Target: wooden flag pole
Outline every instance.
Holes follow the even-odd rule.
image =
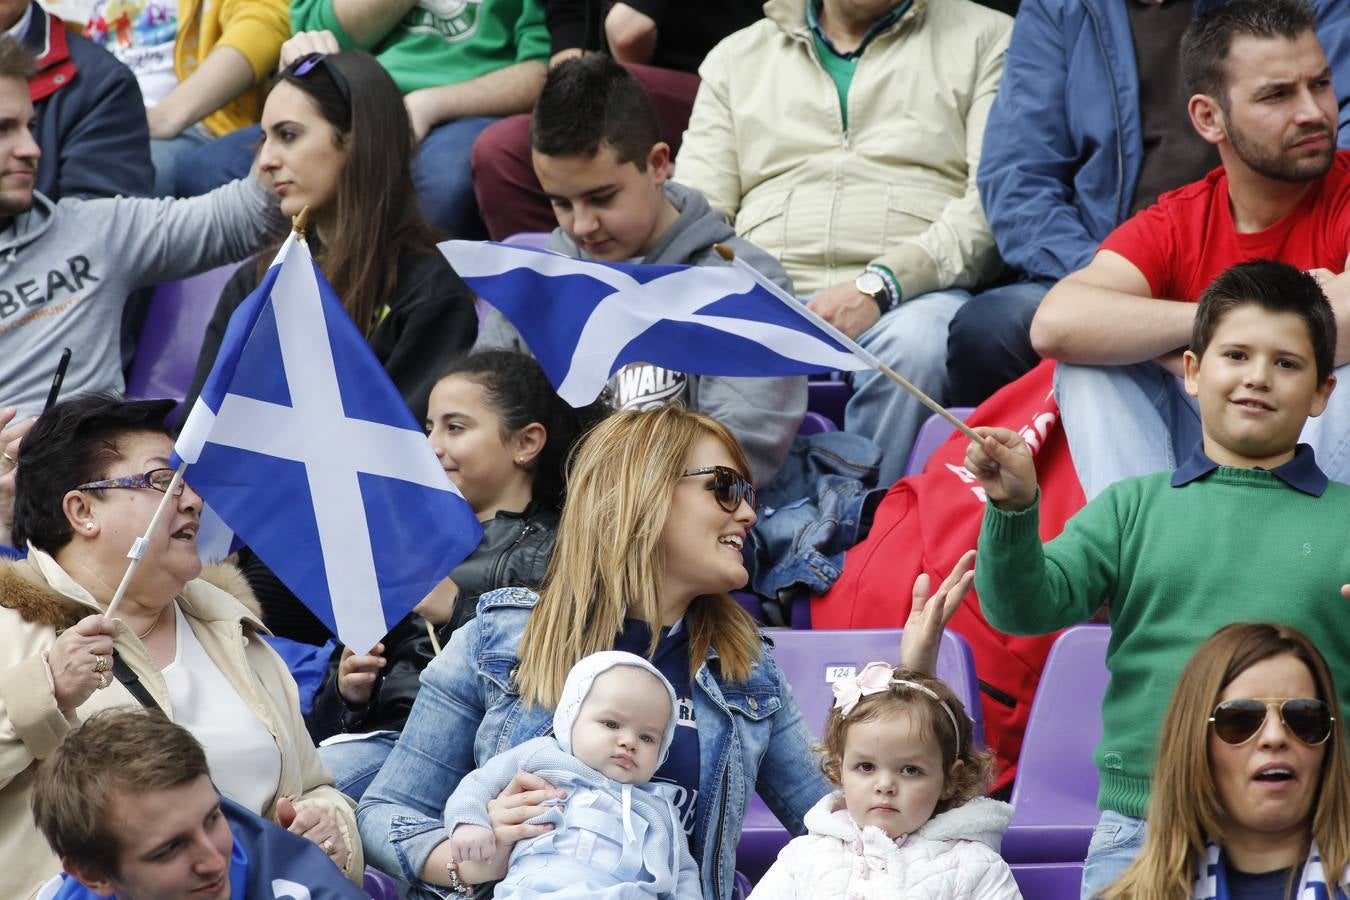
[[[865,361],[873,365],[883,374],[972,440],[982,444],[984,438],[941,405],[890,367],[862,349],[853,340],[795,299],[791,297],[792,305],[797,308],[809,319],[833,336]],[[747,270],[757,282],[783,299],[788,299],[781,288],[768,279],[761,276],[746,263],[737,258],[733,250],[724,244],[715,244],[714,249],[729,263]]]
[[[127,555],[131,561],[105,613],[106,618],[111,618],[121,601],[149,543],[149,536],[155,532],[183,479],[187,463],[182,461],[178,466],[170,483],[147,527],[145,534],[135,540]]]
[[[435,630],[430,620],[424,620],[429,638],[433,647],[434,655],[439,656],[442,651],[442,648],[436,635]]]
[[[309,208],[307,204],[298,214],[292,217],[292,228],[295,233],[299,235],[301,240],[305,238],[309,215]]]

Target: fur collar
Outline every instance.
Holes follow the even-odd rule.
[[[1012,807],[1007,803],[979,797],[932,818],[915,833],[919,837],[935,841],[968,840],[982,842],[997,852],[1000,848],[1002,835],[1009,825],[1012,815]],[[843,793],[837,791],[819,800],[806,815],[805,824],[810,832],[847,840],[866,836],[870,832],[874,832],[887,842],[884,833],[874,826],[868,826],[860,831],[852,819],[833,815],[844,808]]]
[[[63,594],[52,587],[43,577],[33,559],[33,554],[42,551],[31,551],[28,559],[12,561],[0,559],[0,606],[11,609],[27,622],[63,630],[95,611],[86,603]],[[260,605],[240,570],[228,564],[215,564],[204,568],[200,577],[187,585],[180,599],[189,613],[199,618],[212,619],[232,618],[248,622],[259,630],[263,630]]]

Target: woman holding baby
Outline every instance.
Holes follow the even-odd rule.
[[[444,895],[432,886],[462,888],[471,871],[461,877],[444,820],[446,801],[469,773],[510,748],[551,735],[569,672],[578,661],[602,651],[627,651],[648,661],[673,689],[674,726],[656,736],[659,762],[650,779],[667,796],[689,843],[704,898],[731,897],[736,846],[750,795],[757,791],[790,832],[801,834],[804,814],[830,789],[811,750],[811,737],[755,623],[727,593],[747,580],[740,549],[756,517],[748,464],[733,437],[716,421],[676,406],[613,416],[597,427],[581,446],[571,472],[552,565],[538,593],[513,587],[483,595],[476,619],[462,629],[424,673],[422,687],[403,734],[357,811],[370,862],[409,881],[413,899]],[[551,832],[551,823],[524,824],[551,811],[567,792],[538,776],[520,773],[488,807],[493,834],[491,867],[500,878],[515,842]],[[958,596],[970,582],[958,569],[938,593]],[[940,631],[943,605],[935,594],[936,626]],[[642,675],[636,672],[629,680],[636,691]]]

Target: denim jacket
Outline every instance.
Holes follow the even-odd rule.
[[[429,885],[417,878],[432,850],[448,838],[441,817],[445,802],[463,776],[500,751],[551,732],[552,710],[527,706],[517,692],[513,676],[518,663],[517,651],[537,594],[519,587],[488,592],[480,599],[477,618],[456,632],[445,649],[423,672],[421,689],[400,739],[358,808],[358,821],[369,864],[398,875],[414,886],[409,900],[451,896],[447,890]],[[700,749],[700,781],[693,846],[705,898],[732,897],[735,851],[749,798],[756,790],[793,835],[803,834],[805,812],[831,789],[816,764],[811,737],[780,670],[769,655],[766,650],[744,682],[727,682],[720,676],[714,652],[691,678]]]

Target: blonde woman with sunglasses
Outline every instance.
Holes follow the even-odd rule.
[[[429,666],[403,734],[357,810],[371,862],[410,881],[412,898],[443,896],[433,886],[466,887],[440,817],[445,801],[463,776],[503,750],[548,733],[567,673],[579,659],[603,650],[627,650],[650,660],[674,686],[679,701],[674,740],[653,781],[672,784],[706,898],[730,898],[742,819],[752,793],[757,790],[788,830],[801,835],[805,812],[829,790],[811,748],[812,738],[754,622],[728,594],[747,580],[740,549],[756,518],[747,460],[730,432],[715,420],[675,405],[649,411],[617,413],[596,427],[581,444],[570,472],[554,556],[539,592],[508,588],[482,596],[476,619],[455,633],[445,652]],[[549,824],[527,824],[566,796],[567,788],[523,773],[490,806],[496,841],[497,878],[516,841],[547,833]],[[938,592],[954,597],[970,581],[959,573]],[[939,611],[931,637],[940,632],[942,603],[928,603]]]
[[[1331,672],[1323,656],[1305,635],[1290,626],[1267,623],[1240,623],[1226,626],[1200,646],[1184,670],[1163,721],[1143,849],[1122,877],[1098,895],[1105,900],[1224,900],[1245,897],[1344,899],[1350,895],[1350,764],[1345,745],[1346,733]]]

